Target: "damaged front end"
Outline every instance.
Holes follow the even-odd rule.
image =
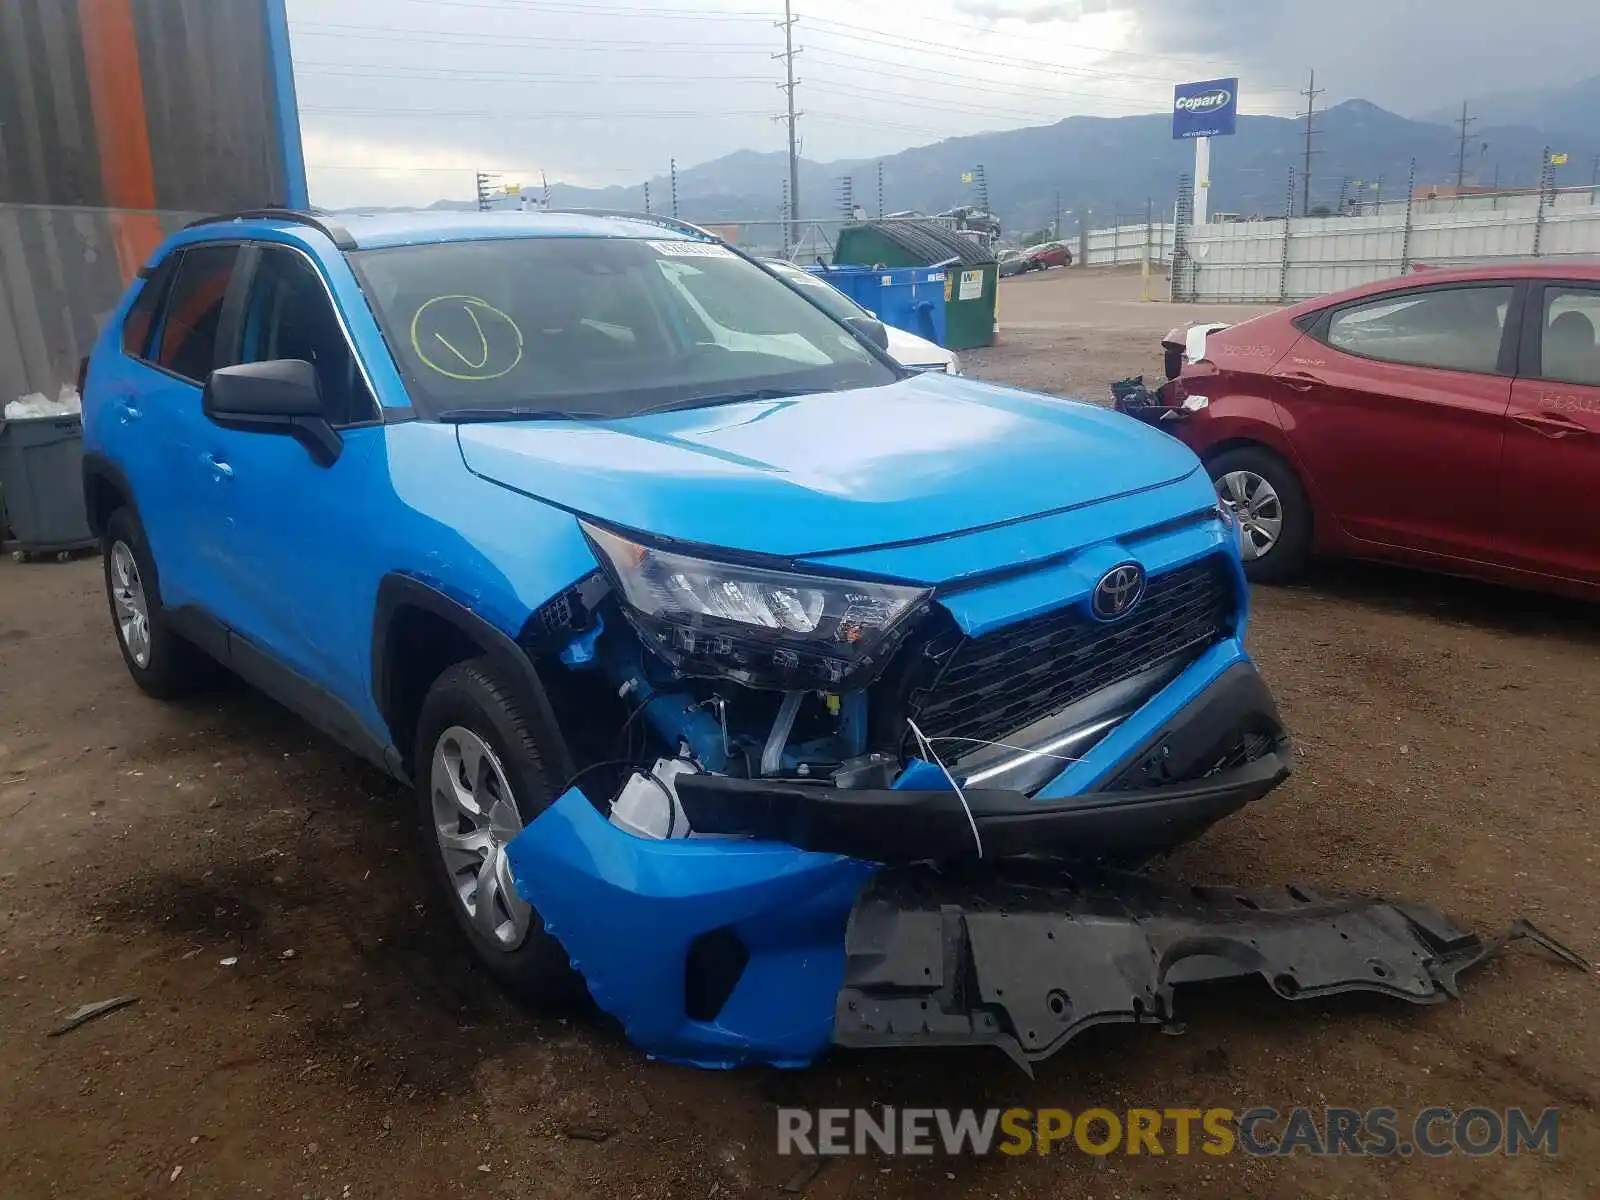
[[[1100,541],[1087,536],[1133,511],[1113,500],[1093,515],[1075,510],[929,542],[787,562],[713,553],[585,523],[601,571],[539,610],[522,640],[549,685],[581,769],[575,782],[508,846],[516,886],[566,949],[593,996],[650,1055],[710,1067],[806,1064],[829,1046],[992,1041],[1026,1064],[1050,1054],[1088,1023],[1164,1016],[1171,984],[1223,974],[1261,973],[1285,996],[1367,985],[1420,1000],[1451,984],[1465,942],[1444,921],[1415,920],[1367,902],[1327,902],[1280,920],[1267,901],[1202,910],[1197,893],[1176,909],[1142,876],[1085,884],[1164,853],[1273,789],[1291,773],[1290,746],[1266,688],[1241,646],[1247,608],[1235,534],[1199,471],[1172,489],[1183,513]],[[1049,540],[1083,550],[1040,556]]]

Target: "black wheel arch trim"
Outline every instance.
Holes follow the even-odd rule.
[[[131,484],[125,474],[117,464],[100,452],[90,451],[83,454],[81,465],[81,481],[87,515],[92,533],[97,537],[104,536],[103,524],[97,519],[95,508],[92,502],[94,487],[101,482],[108,483],[123,496],[126,506],[134,509],[137,516],[137,506]]]
[[[146,586],[158,604],[161,599],[160,568],[148,543],[134,490],[127,476],[115,462],[100,452],[93,451],[84,453],[81,465],[81,481],[86,518],[91,532],[97,540],[105,536],[104,522],[97,517],[97,507],[94,502],[94,491],[97,486],[108,485],[122,497],[122,503],[116,508],[128,508],[131,512],[147,542],[148,576]]]
[[[371,674],[373,697],[396,746],[410,741],[397,727],[399,691],[390,668],[388,648],[390,629],[396,612],[403,607],[416,607],[451,624],[496,663],[515,684],[543,728],[548,748],[557,756],[553,765],[563,780],[575,774],[574,760],[535,664],[511,637],[473,610],[434,587],[412,577],[391,573],[380,580],[373,624]]]

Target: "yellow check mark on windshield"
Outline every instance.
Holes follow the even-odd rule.
[[[476,314],[470,306],[463,304],[462,308],[472,321],[480,338],[481,348],[481,356],[475,363],[440,333],[435,330],[434,337],[470,369],[480,370],[486,366],[489,356],[489,348],[486,336]]]

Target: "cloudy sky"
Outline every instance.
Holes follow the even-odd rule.
[[[948,136],[1055,121],[1067,115],[1166,111],[1174,82],[1238,74],[1244,112],[1294,112],[1313,66],[1326,104],[1358,96],[1411,115],[1472,97],[1571,82],[1595,71],[1592,59],[1562,49],[1600,44],[1600,0],[1127,0],[794,0],[803,153],[815,160],[881,155]],[[475,169],[498,170],[515,182],[630,183],[740,149],[783,149],[782,107],[781,0],[287,0],[313,200],[324,205],[407,204],[471,196]]]

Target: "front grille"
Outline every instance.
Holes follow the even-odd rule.
[[[928,693],[911,705],[919,728],[929,737],[997,741],[1097,691],[1174,660],[1190,661],[1229,632],[1234,602],[1228,571],[1222,559],[1213,556],[1149,579],[1146,593],[1130,616],[1113,624],[1097,623],[1076,607],[1053,611],[981,637],[962,640]]]

